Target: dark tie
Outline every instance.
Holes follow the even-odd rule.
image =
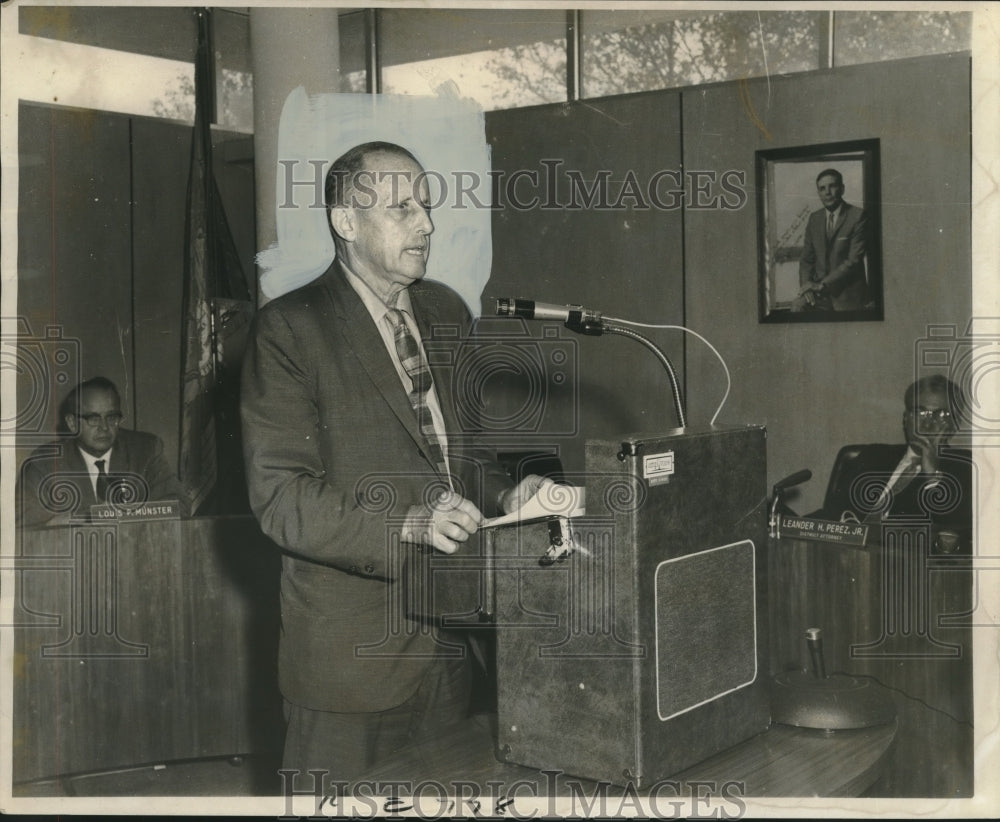
[[[432,376],[419,344],[408,328],[402,310],[390,308],[386,311],[386,316],[392,328],[397,355],[403,368],[412,382],[412,389],[409,393],[410,402],[416,415],[419,427],[432,458],[438,469],[444,476],[448,476],[448,469],[427,402],[428,393],[433,385]]]
[[[98,470],[98,476],[96,482],[96,491],[98,500],[101,502],[107,501],[107,496],[109,484],[109,477],[105,470],[105,459],[95,460],[95,465]]]
[[[827,224],[826,228],[827,238],[831,238],[834,232],[835,218],[835,214],[832,212],[828,212],[827,219]]]

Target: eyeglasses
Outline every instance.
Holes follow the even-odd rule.
[[[945,408],[931,409],[922,407],[910,413],[916,413],[919,419],[924,420],[934,420],[942,423],[947,422],[952,420],[952,414],[950,410]]]
[[[84,421],[87,425],[95,428],[99,426],[102,422],[110,428],[119,426],[123,420],[123,414],[119,413],[112,413],[105,415],[94,413],[89,414],[77,414],[76,416]]]

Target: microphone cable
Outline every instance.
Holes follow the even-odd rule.
[[[715,355],[722,365],[726,379],[726,387],[722,398],[709,424],[714,425],[717,418],[728,398],[731,388],[731,378],[730,371],[723,357],[713,344],[697,332],[684,326],[669,324],[655,324],[643,323],[617,318],[604,316],[605,322],[613,322],[635,327],[652,329],[679,330],[691,334],[703,342]]]

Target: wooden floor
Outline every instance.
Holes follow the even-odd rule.
[[[832,734],[780,725],[676,775],[680,793],[687,782],[725,782],[735,778],[744,783],[748,796],[854,796],[862,794],[876,782],[896,732],[895,723],[887,726]],[[184,797],[228,796],[233,797],[280,796],[283,788],[278,773],[280,765],[276,757],[245,756],[191,760],[27,782],[15,786],[15,797],[135,797],[139,796]],[[480,714],[457,725],[437,739],[412,743],[365,777],[369,780],[382,781],[407,779],[413,783],[459,779],[484,785],[535,782],[538,795],[561,795],[569,792],[569,783],[589,784],[588,780],[574,778],[553,784],[537,770],[499,761],[496,756],[494,716]]]
[[[148,796],[192,797],[225,796],[247,797],[280,795],[281,789],[277,773],[280,763],[260,756],[249,756],[174,762],[165,764],[151,765],[92,774],[84,774],[17,784],[12,791],[15,797],[102,797],[117,796],[141,797]]]

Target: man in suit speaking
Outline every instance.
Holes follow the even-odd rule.
[[[438,329],[459,340],[468,334],[472,320],[462,300],[445,285],[423,280],[433,231],[426,174],[411,152],[390,143],[369,143],[353,148],[333,163],[326,177],[326,207],[337,256],[327,271],[312,282],[270,302],[256,316],[242,379],[242,420],[250,504],[263,529],[282,549],[279,679],[288,722],[282,767],[295,770],[322,769],[338,779],[353,779],[412,738],[426,738],[441,727],[464,717],[469,697],[469,669],[464,653],[404,614],[405,566],[416,550],[458,551],[476,532],[485,512],[514,511],[546,481],[531,475],[515,487],[493,456],[460,430],[455,405],[462,399],[447,367],[427,358],[423,343]]]
[[[177,499],[180,512],[185,513],[184,498],[176,477],[165,458],[163,441],[155,434],[122,428],[123,417],[118,389],[111,380],[98,376],[79,384],[69,393],[60,406],[60,427],[68,436],[39,447],[22,464],[16,490],[16,519],[21,526],[59,524],[89,514],[90,506],[109,502],[127,503]]]
[[[792,306],[792,311],[826,310],[853,311],[866,309],[870,299],[866,275],[865,260],[868,226],[864,210],[843,200],[845,189],[841,173],[837,169],[829,168],[820,172],[816,180],[817,191],[823,207],[810,215],[806,228],[799,269],[800,291]]]

